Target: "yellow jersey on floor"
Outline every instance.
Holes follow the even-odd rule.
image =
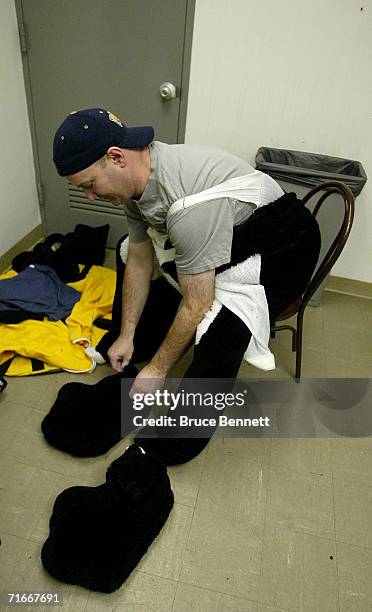
[[[84,279],[67,284],[81,293],[80,300],[75,304],[68,318],[64,321],[51,322],[45,316],[43,321],[30,319],[16,324],[0,324],[0,365],[13,358],[6,373],[10,376],[20,376],[37,374],[60,370],[64,370],[79,373],[88,372],[94,369],[96,365],[95,361],[85,354],[85,348],[91,345],[95,347],[106,332],[94,325],[94,321],[99,317],[110,319],[116,284],[116,271],[100,266],[92,266]],[[16,271],[12,270],[0,276],[0,280],[17,275]]]

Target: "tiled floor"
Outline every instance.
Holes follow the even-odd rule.
[[[60,386],[75,376],[61,373],[37,378],[8,379],[8,388],[0,397],[0,530],[0,590],[64,592],[64,610],[95,612],[113,610],[153,612],[229,611],[266,612],[281,610],[320,612],[370,611],[372,607],[371,557],[372,447],[370,438],[347,438],[334,431],[319,438],[277,437],[242,439],[214,438],[200,456],[188,464],[168,469],[176,501],[163,531],[122,588],[109,596],[58,583],[43,570],[40,561],[40,548],[48,533],[48,521],[55,496],[66,487],[77,484],[95,485],[103,482],[107,466],[126,449],[128,439],[124,440],[105,455],[96,459],[76,459],[49,447],[42,437],[40,423],[52,404]],[[307,309],[303,357],[303,378],[372,378],[372,301],[326,292],[320,307]],[[279,363],[276,371],[260,374],[260,378],[291,379],[295,362],[287,332],[281,332],[271,345]],[[92,383],[111,372],[108,366],[101,366],[92,374],[77,377]],[[260,373],[247,365],[241,365],[240,378],[257,378]],[[186,355],[174,375],[180,374],[190,356]]]

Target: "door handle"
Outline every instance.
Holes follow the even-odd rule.
[[[176,87],[173,83],[169,82],[165,82],[160,85],[159,90],[161,98],[165,101],[166,101],[179,97],[180,93],[180,89]]]

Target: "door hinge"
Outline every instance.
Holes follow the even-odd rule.
[[[28,50],[27,43],[26,30],[24,22],[19,22],[19,35],[21,51],[24,54],[26,54]]]
[[[43,186],[41,182],[38,182],[37,185],[37,189],[39,204],[42,209],[44,205],[44,190]]]

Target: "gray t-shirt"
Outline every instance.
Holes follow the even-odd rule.
[[[170,145],[155,141],[149,145],[151,164],[151,175],[140,199],[128,202],[125,207],[128,224],[129,238],[131,242],[138,243],[148,239],[147,228],[151,227],[162,233],[168,234],[171,242],[175,248],[175,261],[178,272],[185,274],[197,273],[213,269],[230,261],[233,227],[245,221],[255,209],[256,205],[229,198],[221,198],[199,204],[178,212],[170,218],[167,226],[166,216],[171,204],[183,197],[198,193],[230,179],[254,172],[254,168],[238,157],[220,150],[201,146],[192,146],[181,144]]]

